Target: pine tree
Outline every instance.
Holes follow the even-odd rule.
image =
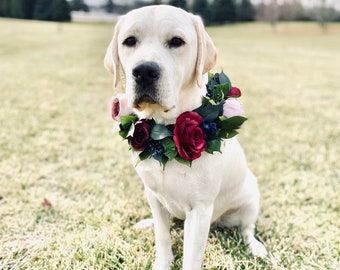
[[[108,13],[112,13],[114,9],[114,2],[113,4],[112,0],[107,0],[106,4],[105,5],[105,11]]]
[[[7,17],[11,17],[11,0],[0,0],[0,14],[4,14],[2,15],[1,16]]]
[[[33,19],[35,3],[36,3],[36,0],[22,0],[23,2],[23,8],[22,6],[23,10],[24,18],[27,19]]]
[[[213,23],[222,24],[226,22],[232,22],[236,21],[236,7],[235,0],[214,0],[212,4],[212,9],[211,7],[212,15],[212,21]]]
[[[9,10],[10,8],[10,17],[17,18],[24,18],[23,7],[23,1],[21,0],[11,0],[10,3]]]
[[[211,19],[211,16],[210,7],[207,0],[194,0],[192,7],[192,12],[201,16],[205,24],[209,24]]]
[[[65,0],[36,0],[35,8],[34,9],[33,18],[38,20],[57,21],[69,21],[71,20],[69,3]]]
[[[251,0],[241,0],[241,2],[238,7],[237,11],[237,19],[241,21],[253,21],[255,18],[256,12],[254,7],[250,1]]]
[[[52,0],[51,7],[51,18],[53,21],[57,21],[62,22],[69,21],[71,20],[70,11],[70,7],[69,3],[65,0]]]
[[[89,7],[84,2],[84,0],[72,0],[70,3],[71,10],[76,11],[83,11],[87,12],[89,11]]]
[[[170,0],[168,4],[173,6],[181,8],[185,10],[187,10],[187,7],[186,0]]]
[[[37,0],[35,6],[33,16],[34,19],[39,20],[48,20],[46,21],[52,20],[51,11],[51,0]]]

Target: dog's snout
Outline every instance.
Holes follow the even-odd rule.
[[[158,80],[160,78],[161,72],[160,68],[158,64],[154,62],[145,62],[138,65],[133,69],[132,74],[135,81],[138,85],[142,85],[147,86],[152,84]]]

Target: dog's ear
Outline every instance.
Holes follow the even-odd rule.
[[[113,74],[114,78],[113,84],[115,88],[116,87],[117,87],[119,80],[120,75],[119,74],[119,69],[120,63],[118,53],[118,40],[119,27],[121,19],[117,22],[117,23],[114,30],[113,37],[107,49],[106,54],[104,58],[104,64],[105,68]]]
[[[197,34],[198,44],[198,49],[196,67],[195,73],[198,86],[202,88],[203,78],[203,74],[207,73],[210,70],[215,66],[217,57],[217,51],[215,46],[212,40],[204,28],[202,20],[199,16],[193,15],[193,19]]]

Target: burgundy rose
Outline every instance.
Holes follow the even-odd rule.
[[[148,142],[150,137],[151,127],[149,123],[145,120],[139,120],[134,124],[134,128],[133,135],[127,137],[130,142],[133,149],[137,151],[142,151],[146,149],[148,145]]]
[[[241,96],[241,92],[239,88],[235,87],[232,87],[229,92],[228,95],[228,97],[234,97],[236,98]]]
[[[198,113],[189,111],[181,114],[177,119],[174,128],[174,141],[177,148],[179,154],[183,159],[191,161],[200,157],[202,152],[206,150],[205,134],[201,127],[204,120]]]

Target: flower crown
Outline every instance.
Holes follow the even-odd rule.
[[[231,82],[223,71],[220,73],[212,74],[208,74],[207,92],[206,96],[202,98],[202,105],[194,110],[184,112],[177,118],[175,123],[168,125],[158,124],[152,119],[139,119],[127,105],[127,98],[126,94],[119,94],[112,99],[111,104],[111,114],[113,119],[119,122],[119,134],[123,139],[127,139],[130,146],[133,151],[138,151],[140,161],[147,159],[152,157],[165,166],[168,161],[175,160],[186,165],[191,166],[192,161],[200,157],[204,151],[212,155],[215,151],[220,152],[222,139],[226,139],[231,138],[238,134],[238,130],[246,119],[242,103],[235,99],[241,96],[241,90],[235,87],[232,87]]]

